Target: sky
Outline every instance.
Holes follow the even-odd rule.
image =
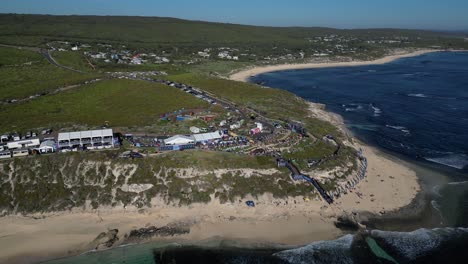
[[[0,0],[0,13],[44,14],[63,15],[109,15],[174,17],[193,20],[197,20],[268,26],[320,26],[340,28],[380,28],[384,27],[422,29],[451,30],[468,30],[468,0],[232,0],[228,1],[224,0],[73,0]]]

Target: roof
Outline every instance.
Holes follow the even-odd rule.
[[[194,141],[193,137],[189,136],[177,135],[174,136],[166,139],[164,141],[165,144],[182,144],[192,142]]]
[[[89,130],[85,131],[71,132],[59,133],[58,137],[58,141],[74,139],[78,138],[82,138],[99,137],[113,136],[113,130],[111,129],[104,129],[100,130]]]
[[[206,133],[198,134],[194,134],[193,137],[194,137],[196,142],[205,141],[213,140],[217,139],[221,139],[222,137],[219,131],[215,132]]]
[[[48,141],[45,141],[41,143],[39,148],[47,147],[54,148],[55,146],[55,141],[51,140],[46,140]]]

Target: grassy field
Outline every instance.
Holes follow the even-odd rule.
[[[56,51],[51,54],[58,63],[65,66],[71,67],[71,68],[85,72],[90,72],[95,71],[95,67],[94,69],[87,61],[83,54],[79,52],[65,51]]]
[[[268,117],[276,119],[302,121],[310,133],[314,134],[318,137],[328,134],[332,134],[336,136],[341,136],[336,129],[330,124],[308,116],[308,106],[306,101],[284,90],[270,88],[266,88],[253,84],[239,82],[218,78],[202,76],[197,74],[188,73],[184,74],[171,76],[169,78],[173,80],[199,87],[218,96],[229,100],[241,106],[247,106],[259,112]]]
[[[7,43],[37,46],[42,45],[51,40],[60,40],[95,43],[105,42],[116,44],[124,44],[132,48],[163,50],[183,54],[189,54],[194,51],[206,48],[228,45],[232,47],[246,47],[259,53],[263,50],[270,50],[274,47],[283,47],[293,51],[307,48],[310,44],[304,39],[333,34],[357,37],[361,39],[394,37],[395,35],[410,38],[415,46],[439,45],[444,46],[454,46],[467,45],[462,38],[450,35],[446,33],[417,30],[387,29],[365,29],[345,30],[329,28],[305,27],[266,27],[192,21],[172,18],[152,17],[85,16],[62,16],[3,14],[0,18],[0,43]],[[357,43],[355,47],[359,47],[362,43]]]
[[[92,126],[90,127],[101,126],[107,120],[111,126],[121,126],[126,127],[151,125],[159,121],[160,114],[185,108],[204,108],[209,106],[206,102],[171,87],[142,81],[118,80],[107,80],[69,90],[56,95],[42,97],[23,104],[0,106],[0,118],[1,122],[0,131],[5,132],[16,130],[21,131],[31,128],[53,127],[57,128],[65,126],[75,125]]]
[[[235,103],[253,108],[265,113],[268,116],[279,118],[287,118],[295,114],[301,116],[305,115],[306,112],[305,103],[290,93],[278,89],[264,88],[254,84],[238,82],[218,78],[210,77],[189,73],[185,74],[170,76],[169,78],[176,81],[202,88],[204,90],[212,93],[222,98],[229,99]]]
[[[82,74],[69,71],[52,65],[37,52],[26,50],[21,50],[13,48],[0,47],[0,80],[0,101],[15,99],[21,99],[40,93],[57,89],[57,88],[79,83],[96,78],[98,74]]]

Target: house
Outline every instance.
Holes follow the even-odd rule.
[[[14,150],[17,149],[32,148],[40,146],[40,142],[38,138],[34,138],[32,139],[20,140],[7,143],[8,149]]]
[[[181,145],[190,144],[194,144],[195,142],[194,138],[190,136],[179,135],[175,135],[175,136],[165,139],[164,142],[165,145]]]
[[[56,145],[55,140],[45,140],[47,141],[43,141],[38,148],[36,148],[37,151],[42,154],[48,153],[52,153],[56,151]]]
[[[194,134],[193,136],[195,140],[196,143],[206,143],[210,141],[217,140],[222,138],[222,133],[219,131],[215,131],[217,132],[213,132],[198,134]]]
[[[250,134],[253,135],[257,134],[263,131],[263,124],[258,122],[255,122],[255,123],[257,127],[250,130]]]
[[[103,129],[101,130],[93,130],[73,132],[59,133],[58,138],[58,145],[60,149],[67,149],[80,147],[93,148],[109,148],[114,147],[113,129]]]

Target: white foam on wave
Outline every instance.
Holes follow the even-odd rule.
[[[461,182],[451,182],[447,184],[449,185],[461,185],[468,184],[468,181],[463,181]]]
[[[420,93],[412,94],[413,93],[409,94],[406,96],[412,97],[427,98],[428,96],[424,94]]]
[[[422,228],[411,232],[394,232],[375,230],[371,232],[372,236],[383,240],[387,244],[395,249],[406,258],[412,261],[431,252],[433,252],[443,243],[449,240],[462,236],[468,236],[468,228],[438,228],[431,230]]]
[[[338,239],[330,241],[320,241],[312,243],[303,247],[279,252],[273,255],[289,263],[310,264],[333,263],[349,264],[353,263],[352,257],[350,251],[354,236],[349,234]]]
[[[441,185],[437,185],[432,188],[432,193],[439,197],[443,197],[442,196],[440,192],[442,186]]]
[[[386,125],[387,128],[389,128],[400,131],[408,135],[409,133],[410,135],[410,130],[403,126],[402,126]]]
[[[381,109],[377,107],[372,104],[370,104],[370,106],[372,109],[374,113],[375,118],[376,117],[379,117],[381,115],[382,111]]]
[[[431,202],[431,206],[437,211],[441,219],[441,223],[439,224],[443,224],[445,220],[444,219],[443,212],[442,214],[441,208],[439,204],[436,200],[432,200]]]
[[[452,167],[460,170],[467,166],[468,166],[468,155],[453,153],[455,154],[450,154],[442,156],[436,157],[425,157],[426,160],[440,164]]]

